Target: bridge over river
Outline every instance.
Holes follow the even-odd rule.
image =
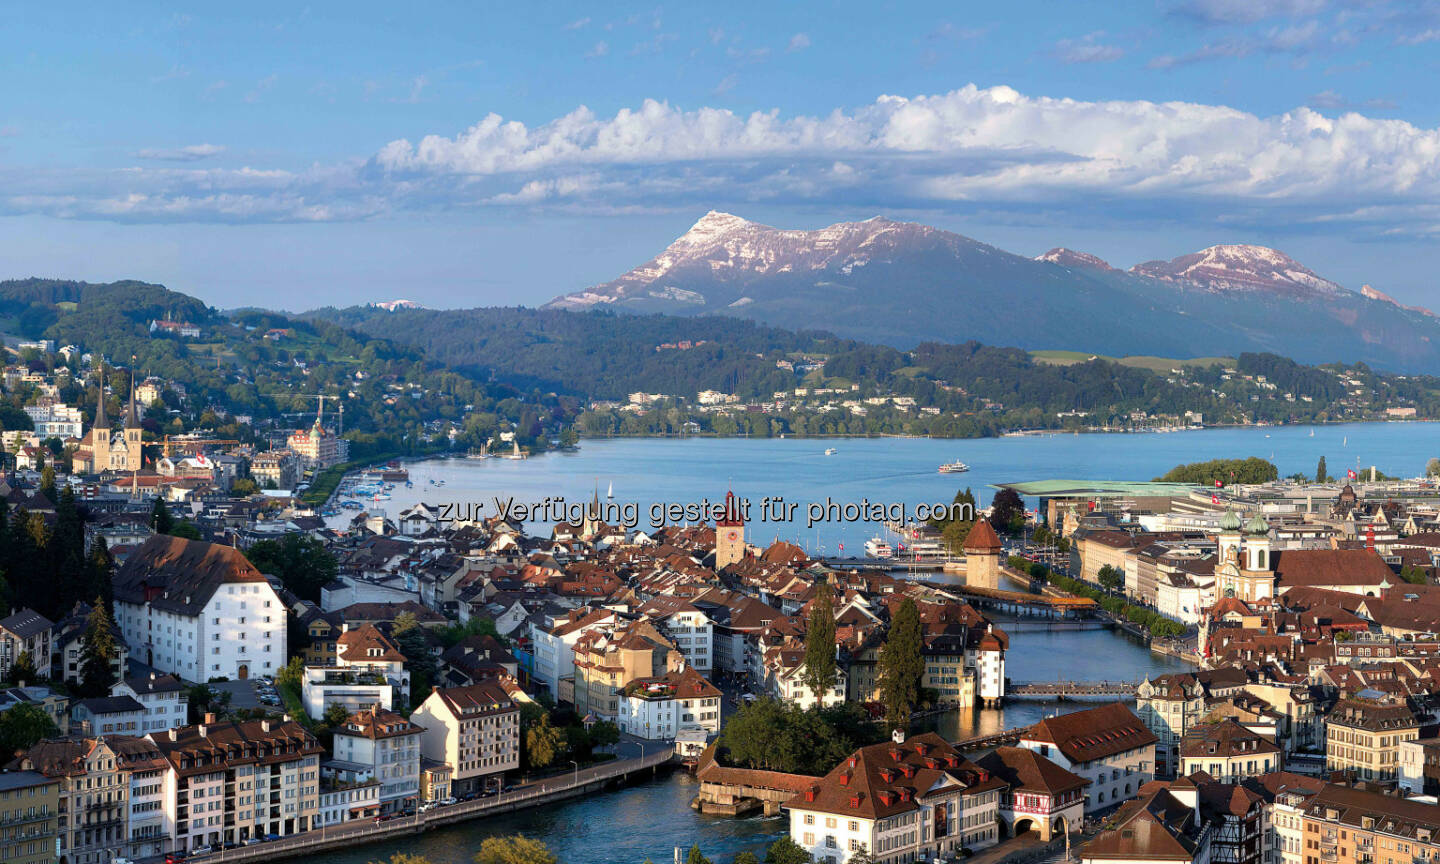
[[[1006,696],[1013,699],[1039,699],[1064,701],[1071,699],[1128,699],[1134,697],[1138,686],[1137,682],[1113,681],[1084,681],[1062,680],[1051,682],[1030,682],[1012,683],[1007,687]]]

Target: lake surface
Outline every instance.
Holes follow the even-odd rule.
[[[1341,477],[1347,468],[1377,466],[1389,475],[1412,476],[1421,473],[1427,458],[1440,454],[1440,425],[1425,423],[1382,423],[1197,430],[1172,433],[1056,435],[960,440],[889,438],[801,439],[585,439],[577,451],[549,453],[525,460],[453,458],[411,464],[412,487],[396,487],[390,501],[379,502],[393,515],[415,502],[450,503],[494,516],[498,497],[534,506],[550,496],[580,508],[597,492],[608,505],[633,507],[642,528],[649,526],[652,506],[720,501],[728,489],[753,502],[746,540],[764,545],[777,538],[800,543],[814,554],[863,555],[863,542],[880,531],[878,523],[826,519],[811,527],[805,523],[810,506],[826,502],[913,506],[949,502],[957,490],[969,486],[984,507],[993,493],[988,484],[1045,479],[1149,480],[1182,463],[1217,458],[1262,457],[1275,463],[1282,475],[1314,472],[1319,456],[1326,456],[1330,473]],[[796,520],[761,520],[760,501],[766,496],[781,496],[797,505]],[[937,466],[959,459],[973,469],[965,474],[938,474]],[[556,519],[530,519],[531,528],[544,531]]]

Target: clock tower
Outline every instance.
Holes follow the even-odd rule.
[[[718,572],[731,564],[740,562],[745,554],[744,521],[739,504],[732,492],[727,492],[724,513],[716,522],[715,561],[715,568]]]

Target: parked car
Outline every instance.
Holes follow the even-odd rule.
[[[280,835],[274,834],[273,833],[265,835],[264,840],[268,842],[280,839]]]
[[[452,805],[458,802],[455,797],[447,797],[438,802],[442,805]]]
[[[213,851],[211,846],[207,845],[200,845],[189,850],[189,855],[192,857],[196,857],[210,854]]]
[[[185,861],[187,857],[186,853],[182,851],[173,851],[165,854],[164,860],[165,864],[178,864]]]
[[[436,802],[427,802],[419,806],[418,811],[420,813],[428,812],[436,807]]]
[[[245,840],[244,843],[245,846],[250,846],[259,844],[263,842],[263,839],[259,837],[252,837]]]

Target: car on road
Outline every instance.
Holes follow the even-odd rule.
[[[256,845],[264,842],[262,838],[258,837],[252,837],[245,840],[243,845],[248,846]]]
[[[164,860],[164,864],[178,864],[185,861],[187,857],[186,853],[182,851],[173,851],[165,854]]]
[[[188,851],[191,858],[207,855],[213,851],[211,846],[207,845],[197,846]]]
[[[446,806],[456,804],[458,800],[454,797],[447,797],[441,800],[440,800],[439,804]]]
[[[264,840],[267,842],[278,840],[280,839],[280,835],[274,834],[273,833],[265,835]]]
[[[437,806],[436,802],[427,802],[420,805],[418,809],[418,813],[425,813],[433,809]]]
[[[112,864],[134,864],[134,862],[130,859],[124,856],[113,859]]]

